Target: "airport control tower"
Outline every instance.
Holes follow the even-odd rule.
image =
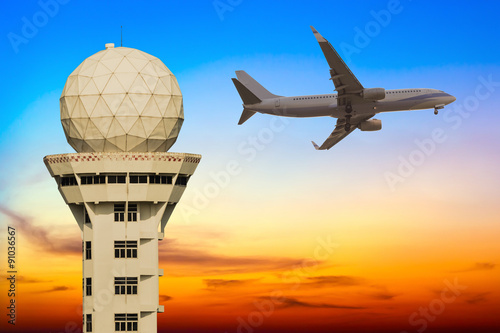
[[[167,152],[177,139],[184,117],[182,95],[175,77],[160,59],[135,49],[106,44],[106,48],[83,61],[68,78],[60,99],[61,121],[68,142],[78,153],[45,156],[44,162],[57,183],[60,192],[75,218],[82,232],[83,292],[83,332],[108,333],[118,331],[157,332],[157,312],[163,312],[163,306],[159,305],[159,276],[163,276],[163,270],[158,268],[158,241],[163,239],[165,226],[200,161],[201,155]]]

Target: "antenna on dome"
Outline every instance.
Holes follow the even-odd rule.
[[[121,25],[121,42],[120,46],[122,47],[123,45],[123,29],[122,28],[123,28]]]

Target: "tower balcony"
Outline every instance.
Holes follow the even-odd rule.
[[[103,152],[101,153],[79,153],[51,155],[45,157],[44,162],[57,183],[61,194],[67,204],[80,204],[84,202],[93,202],[91,203],[128,201],[141,202],[159,202],[178,203],[185,189],[190,177],[194,172],[201,158],[201,155],[182,153],[137,153]]]

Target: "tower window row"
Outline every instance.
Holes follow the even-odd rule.
[[[92,332],[92,314],[87,314],[83,316],[84,322],[85,332]]]
[[[115,331],[137,331],[138,329],[138,314],[122,313],[116,313],[115,316]]]
[[[81,185],[106,184],[126,184],[128,179],[130,184],[172,184],[174,175],[168,174],[131,174],[127,176],[127,174],[111,174],[109,175],[78,175]],[[78,184],[77,178],[73,175],[66,175],[60,177],[60,186],[77,186]],[[187,175],[178,175],[174,184],[177,185],[186,186],[189,178]]]
[[[138,246],[137,241],[114,241],[114,258],[137,258],[137,252]],[[85,260],[92,260],[92,250],[91,241],[85,241],[82,248],[84,252]],[[87,280],[87,285],[89,288],[87,292],[91,293],[91,280]]]
[[[115,294],[118,295],[136,295],[137,293],[138,278],[136,277],[116,277],[114,278],[115,290]]]
[[[77,182],[76,177],[71,175],[69,176],[65,176],[61,177],[61,186],[74,186],[78,185]]]
[[[136,203],[129,203],[127,209],[126,208],[125,203],[117,203],[115,204],[114,205],[114,221],[121,222],[125,221],[125,216],[127,216],[127,221],[132,222],[138,221],[137,220],[138,207]]]
[[[138,281],[138,277],[114,277],[115,293],[117,295],[137,295]],[[87,277],[83,279],[83,287],[85,296],[92,296],[92,277]]]
[[[80,176],[81,183],[82,185],[93,184],[105,184],[106,182],[106,176],[104,175],[96,175],[94,176]]]
[[[92,296],[92,278],[90,277],[88,277],[83,279],[84,283],[85,291],[85,295],[88,296]]]
[[[114,203],[114,221],[121,222],[127,221],[130,222],[136,222],[138,219],[138,203],[129,203],[126,209],[125,203]],[[90,217],[86,208],[84,206],[84,223],[91,223]],[[127,217],[127,219],[124,218]]]
[[[84,249],[85,253],[85,259],[87,260],[91,260],[92,258],[91,245],[91,241],[85,241]]]
[[[114,244],[115,258],[137,258],[137,241],[114,241]]]

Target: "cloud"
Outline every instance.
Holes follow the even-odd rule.
[[[496,265],[492,263],[486,262],[480,262],[475,264],[473,268],[475,270],[490,270],[494,269]]]
[[[203,279],[203,281],[209,290],[216,290],[217,288],[232,287],[238,287],[252,283],[258,279],[248,279],[238,280],[234,279],[230,280],[220,279]]]
[[[26,283],[35,283],[48,282],[52,282],[52,280],[43,280],[32,278],[27,278],[24,276],[19,275],[15,277],[17,282]]]
[[[335,286],[350,286],[359,285],[363,283],[363,279],[351,276],[336,276],[332,275],[328,276],[306,277],[306,284],[312,286],[322,287]]]
[[[159,297],[160,303],[167,302],[165,301],[169,301],[173,298],[171,296],[165,295],[161,295],[160,293]]]
[[[58,291],[63,291],[71,289],[73,289],[66,286],[56,286],[54,287],[50,290],[49,291],[49,292]]]
[[[395,294],[388,291],[387,287],[383,285],[370,285],[370,287],[375,289],[378,290],[372,293],[365,294],[369,297],[373,299],[380,300],[391,300],[400,294]]]
[[[399,295],[395,294],[392,294],[388,292],[377,292],[379,293],[373,293],[368,296],[374,299],[381,300],[391,300],[395,297]]]
[[[174,225],[169,227],[169,234],[174,235],[179,238],[184,238],[195,239],[198,245],[201,240],[201,242],[206,241],[207,245],[213,246],[213,241],[218,240],[225,240],[231,237],[231,234],[226,231],[216,230],[212,228],[204,227],[197,225],[196,226],[190,225]]]
[[[27,278],[23,275],[16,275],[16,283],[26,283],[24,284],[33,283],[52,282],[52,280],[43,280],[32,278]],[[0,279],[4,280],[10,276],[9,274],[1,274],[0,277]]]
[[[0,213],[1,213],[9,217],[13,220],[13,226],[17,229],[16,232],[22,235],[25,241],[35,246],[44,251],[53,253],[79,255],[81,254],[81,240],[75,237],[69,238],[65,238],[51,235],[47,228],[34,225],[31,219],[23,216],[0,204]]]
[[[36,293],[49,293],[53,292],[64,291],[74,289],[66,286],[54,286],[53,288],[46,290],[35,292]]]
[[[214,254],[180,245],[171,240],[166,246],[160,246],[159,251],[159,257],[161,264],[165,265],[176,266],[175,270],[181,274],[198,275],[208,274],[212,275],[270,271],[277,271],[290,268],[301,264],[305,259],[298,259],[282,257],[265,257],[259,256],[251,257],[243,257]]]
[[[476,262],[472,267],[465,269],[461,270],[453,271],[455,273],[459,273],[477,271],[487,271],[495,269],[496,265],[496,264],[489,262]]]
[[[261,297],[261,299],[268,299],[279,305],[282,308],[300,307],[307,308],[320,308],[343,309],[365,309],[365,307],[350,306],[333,304],[325,303],[313,303],[301,301],[295,298],[289,297],[282,297],[278,299],[267,297]]]
[[[317,276],[309,277],[302,274],[293,275],[289,275],[285,273],[279,276],[283,282],[279,284],[274,284],[274,287],[282,289],[284,288],[295,289],[300,285],[300,288],[319,288],[342,287],[356,286],[361,285],[365,283],[364,279],[352,276],[334,275]],[[291,284],[294,287],[290,287]]]
[[[486,295],[490,294],[490,292],[484,292],[482,293],[476,293],[472,295],[467,297],[467,299],[465,299],[465,302],[469,304],[473,304],[482,303],[486,301],[487,300]]]

